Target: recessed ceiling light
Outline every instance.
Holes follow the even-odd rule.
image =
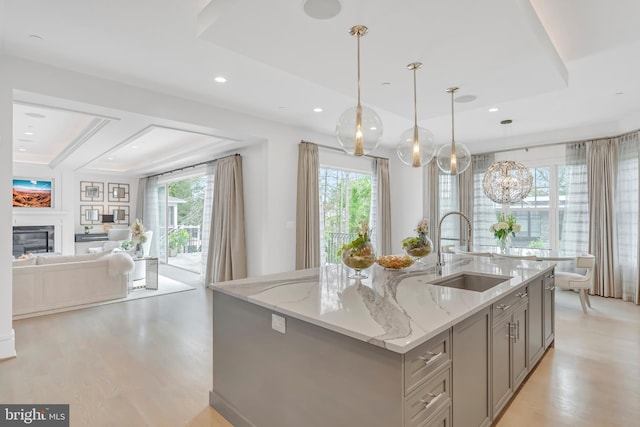
[[[107,160],[112,160],[115,158],[111,157],[108,157]]]
[[[477,98],[477,96],[473,95],[463,95],[456,98],[455,97],[455,102],[462,103],[466,103],[475,101]]]
[[[322,108],[318,107],[317,107],[312,110],[315,112],[322,112],[323,110]]]
[[[33,142],[32,140],[23,138],[18,139],[19,142],[25,142],[29,143]]]
[[[24,148],[19,148],[19,151],[23,152],[28,151]]]
[[[217,77],[216,76],[214,80],[219,83],[224,83],[228,80],[224,77],[220,76]]]
[[[46,116],[42,114],[38,113],[29,112],[24,114],[26,115],[33,118],[45,118]]]
[[[137,145],[133,145],[132,144],[131,149],[136,149],[139,147]]]
[[[28,131],[23,133],[26,135],[33,135],[33,132]]]
[[[309,16],[315,19],[329,19],[334,17],[340,13],[341,9],[341,5],[339,0],[306,0],[303,6],[305,13]]]
[[[370,130],[374,131],[377,130],[377,127],[373,126],[375,127],[371,127]]]
[[[499,111],[499,109],[495,107],[491,108],[487,111],[491,112],[495,112]]]

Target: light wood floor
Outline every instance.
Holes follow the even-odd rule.
[[[71,403],[71,426],[189,426],[230,427],[228,423],[207,404],[212,375],[211,292],[198,286],[197,290],[22,320],[14,322],[18,357],[0,362],[0,403]],[[616,300],[591,297],[593,308],[588,316],[582,313],[577,293],[557,291],[556,343],[527,381],[497,426],[502,427],[544,426],[619,427],[636,426],[640,417],[640,307]],[[165,273],[175,279],[196,285],[196,277],[184,271],[169,273],[165,268]]]

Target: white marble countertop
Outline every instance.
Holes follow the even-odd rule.
[[[219,283],[213,289],[272,310],[372,344],[402,354],[412,349],[496,301],[506,294],[522,286],[534,277],[553,267],[553,262],[509,259],[499,259],[461,255],[446,255],[442,275],[435,275],[435,264],[433,258],[423,266],[416,265],[401,271],[387,271],[376,265],[365,271],[370,277],[361,281],[346,278],[353,271],[341,265],[330,265],[323,267]],[[484,292],[478,292],[433,285],[428,283],[461,272],[474,272],[493,275],[511,276],[510,279]]]

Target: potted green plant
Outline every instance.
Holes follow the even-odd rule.
[[[176,256],[180,252],[184,245],[188,243],[190,236],[188,232],[184,229],[180,229],[171,231],[168,236],[169,254],[170,257]]]

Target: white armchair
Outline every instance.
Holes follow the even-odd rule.
[[[589,291],[593,284],[593,273],[595,266],[595,256],[590,254],[584,254],[576,258],[576,267],[586,269],[586,274],[582,274],[565,272],[555,272],[555,286],[567,290],[578,290],[582,307],[584,313],[587,314],[587,304],[590,309],[591,307],[589,296]]]

